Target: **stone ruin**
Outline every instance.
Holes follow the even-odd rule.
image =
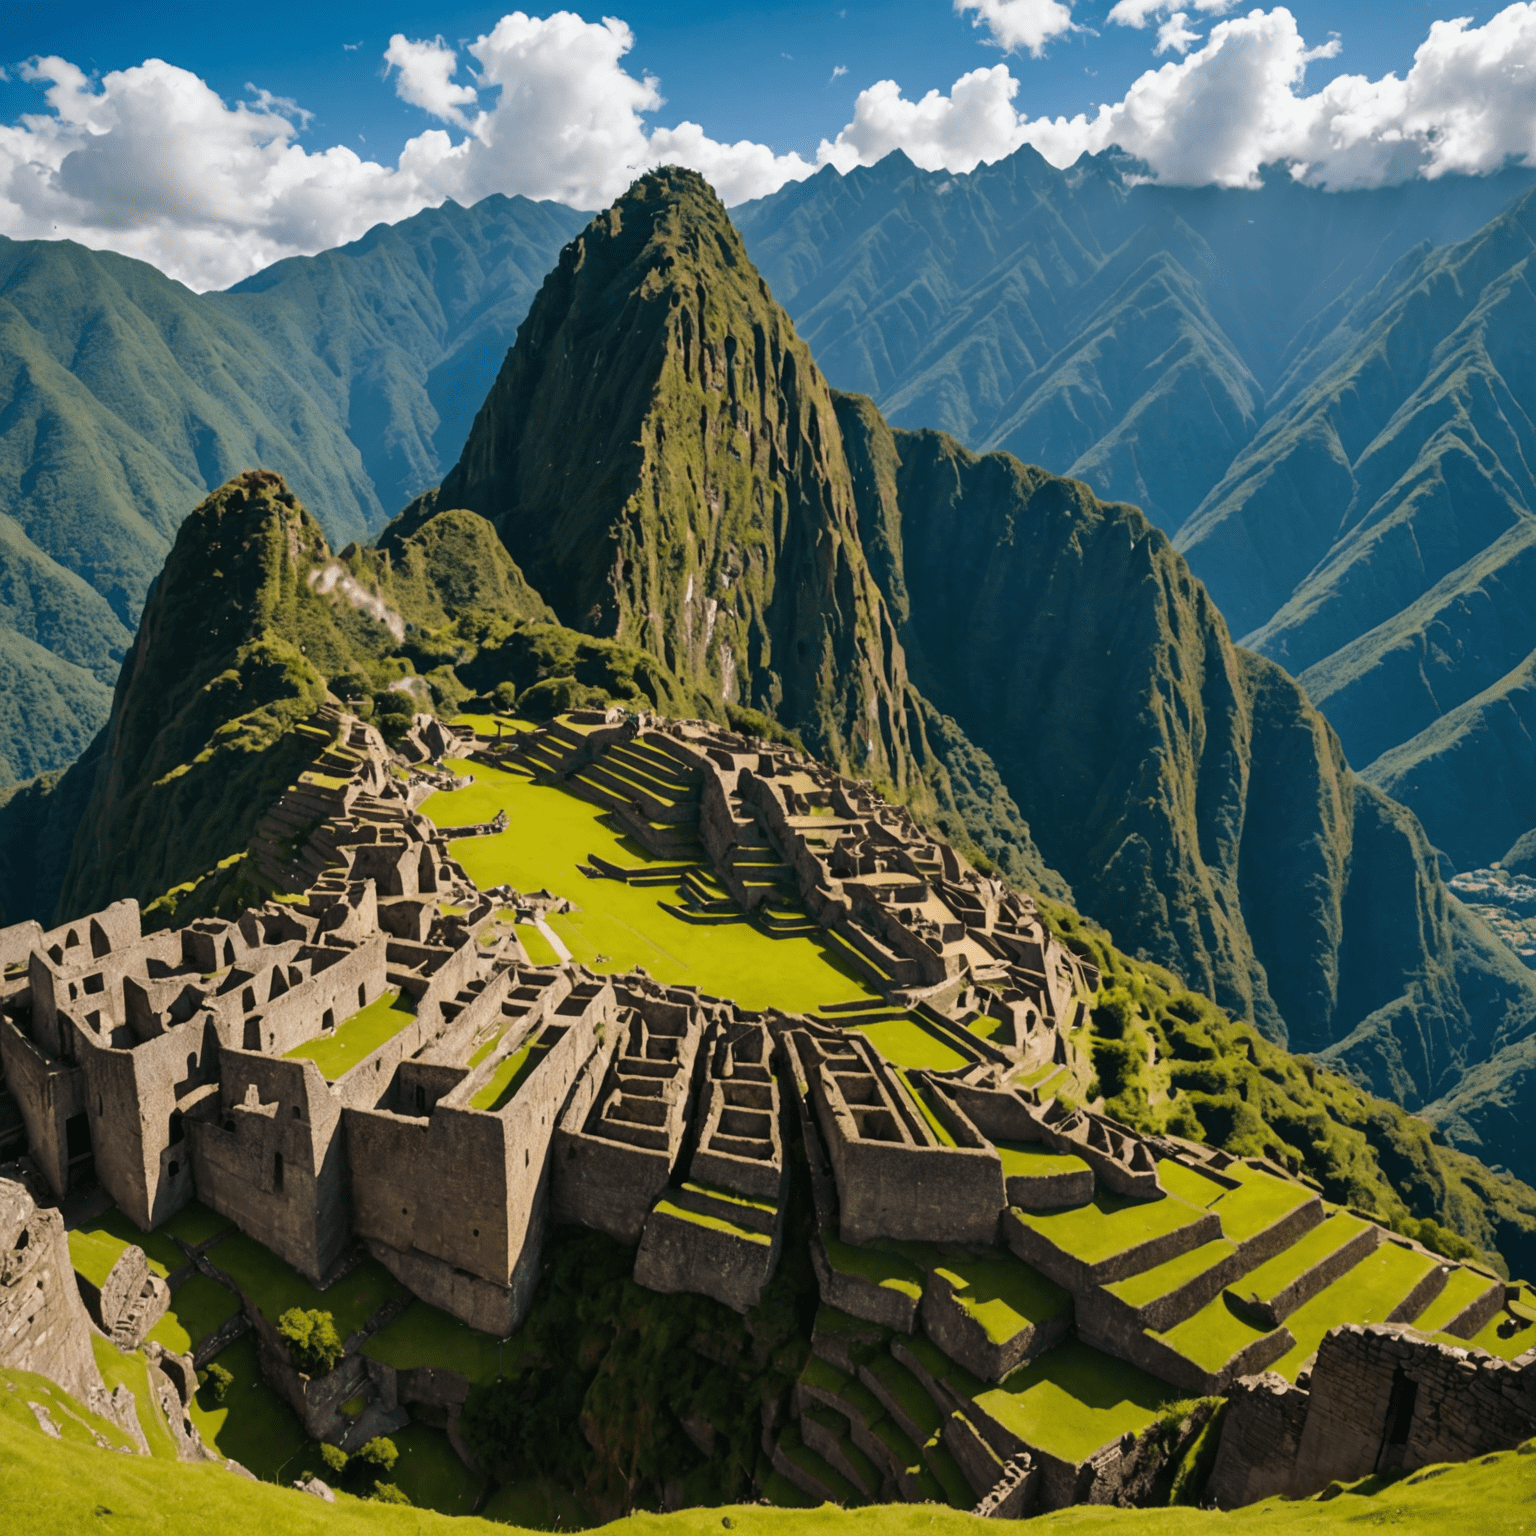
[[[490,743],[421,716],[395,752],[367,725],[331,706],[311,723],[316,761],[260,821],[248,852],[279,898],[239,916],[146,934],[131,900],[46,932],[34,923],[0,931],[0,1113],[22,1123],[29,1159],[53,1200],[96,1182],[147,1232],[197,1197],[323,1289],[359,1252],[374,1256],[415,1296],[498,1338],[514,1332],[532,1303],[549,1222],[584,1224],[636,1248],[635,1280],[660,1292],[699,1292],[747,1315],[777,1272],[794,1146],[804,1146],[817,1232],[811,1254],[825,1306],[789,1425],[764,1427],[773,1466],[816,1498],[949,1498],[998,1516],[1117,1496],[1138,1456],[1134,1434],[1073,1460],[1033,1442],[997,1408],[990,1390],[1072,1335],[1184,1392],[1231,1396],[1215,1488],[1228,1503],[1308,1487],[1400,1444],[1402,1467],[1433,1447],[1510,1445],[1528,1433],[1533,1352],[1508,1365],[1457,1347],[1517,1303],[1500,1278],[1448,1262],[1322,1200],[1281,1168],[1134,1131],[1057,1096],[1091,1076],[1081,1040],[1099,976],[1051,933],[1036,907],[871,792],[792,751],[700,723],[590,710]],[[477,890],[449,845],[508,825],[436,828],[419,806],[457,781],[441,761],[466,756],[554,783],[607,809],[654,859],[634,869],[591,856],[586,877],[677,886],[679,917],[705,923],[748,915],[771,934],[818,933],[880,996],[806,1015],[761,1011],[646,976],[531,963],[516,928],[570,905],[570,893]],[[294,1373],[270,1324],[246,1302],[265,1371],[316,1436],[340,1441],[399,1426],[412,1399],[456,1411],[468,1387],[445,1372],[382,1373],[355,1351],[323,1382]],[[58,1216],[32,1201],[15,1219],[9,1277],[48,1255],[50,1308],[21,1322],[14,1289],[0,1290],[0,1358],[90,1389]],[[1300,1386],[1263,1372],[1296,1346],[1287,1318],[1388,1243],[1409,1277],[1391,1324],[1435,1316],[1436,1343],[1417,1333],[1330,1334]],[[165,1286],[130,1247],[88,1304],[100,1330],[131,1347],[165,1309]],[[977,1262],[1059,1289],[1060,1305],[1003,1329],[979,1324],[965,1268]],[[888,1062],[859,1025],[908,1018],[962,1063],[942,1072]],[[1055,1215],[1145,1209],[1162,1213],[1144,1234],[1085,1247],[1062,1237]],[[1218,1358],[1183,1336],[1214,1305],[1246,1318],[1252,1336]],[[1346,1456],[1329,1430],[1348,1375],[1358,1446]],[[1420,1431],[1431,1390],[1406,1409],[1399,1377],[1433,1384],[1440,1428]],[[1469,1392],[1483,1404],[1461,1438],[1442,1423]],[[353,1020],[387,1007],[391,1026],[359,1038]],[[1274,1279],[1308,1234],[1320,1256]]]

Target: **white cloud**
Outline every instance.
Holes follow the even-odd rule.
[[[283,256],[322,249],[451,197],[466,203],[498,191],[593,208],[611,201],[641,169],[665,162],[689,164],[710,178],[728,205],[766,193],[829,162],[845,171],[901,148],[922,167],[962,172],[1031,144],[1060,167],[1117,142],[1169,183],[1252,185],[1261,165],[1285,161],[1302,180],[1334,187],[1371,186],[1416,175],[1487,171],[1520,156],[1536,165],[1536,0],[1511,4],[1479,28],[1464,19],[1435,22],[1404,77],[1343,75],[1308,95],[1304,76],[1309,60],[1337,52],[1337,40],[1310,50],[1285,8],[1217,21],[1198,48],[1187,17],[1222,9],[1230,0],[1196,0],[1184,10],[1153,0],[1120,0],[1110,16],[1127,25],[1158,23],[1159,45],[1188,53],[1140,76],[1119,101],[1071,118],[1032,118],[1016,109],[1019,84],[1005,62],[966,73],[949,89],[908,101],[895,81],[879,81],[859,93],[851,122],[821,146],[814,162],[749,141],[717,142],[694,122],[652,127],[646,118],[664,108],[658,80],[624,70],[634,36],[621,20],[588,23],[568,11],[540,19],[515,11],[459,54],[440,40],[393,38],[385,58],[398,94],[440,122],[409,140],[392,167],[340,146],[311,151],[300,142],[307,114],[297,105],[250,86],[248,99],[230,105],[197,76],[158,59],[95,79],[60,57],[32,60],[25,73],[45,88],[44,109],[0,129],[0,230],[17,238],[68,237],[149,260],[195,287],[223,286]],[[989,0],[981,19],[1046,17],[1044,6]],[[1016,47],[1038,35],[1016,30]]]
[[[1100,107],[1094,116],[1030,119],[1013,108],[1017,84],[1004,66],[963,76],[947,98],[934,91],[917,103],[904,99],[894,81],[879,82],[859,95],[852,122],[819,155],[845,170],[899,147],[921,166],[959,170],[1003,157],[1027,142],[1058,167],[1116,144],[1149,163],[1154,177],[1179,184],[1253,185],[1263,164],[1289,163],[1298,179],[1335,188],[1374,186],[1411,177],[1492,171],[1513,157],[1536,164],[1536,3],[1520,0],[1476,28],[1465,18],[1434,23],[1405,77],[1338,76],[1312,95],[1303,91],[1306,64],[1338,53],[1338,39],[1310,50],[1284,7],[1218,22],[1202,48],[1137,78],[1121,101]],[[1166,7],[1121,0],[1142,21]]]
[[[1158,55],[1172,51],[1184,56],[1190,48],[1201,40],[1201,34],[1188,27],[1189,16],[1184,11],[1176,11],[1169,15],[1159,26],[1155,51]]]
[[[1157,16],[1169,17],[1177,4],[1188,3],[1188,0],[1118,0],[1106,16],[1107,22],[1137,29],[1145,28]],[[1192,0],[1193,8],[1199,13],[1220,15],[1232,9],[1238,0]]]
[[[457,54],[445,45],[440,36],[430,41],[413,41],[398,33],[393,35],[384,56],[387,70],[398,70],[395,88],[400,98],[438,117],[468,129],[470,122],[461,109],[477,102],[478,94],[473,86],[453,83],[452,77],[457,71]]]
[[[1037,58],[1041,55],[1046,42],[1073,29],[1070,0],[967,0],[953,0],[956,14],[976,11],[971,25],[986,28],[993,42],[1008,51],[1024,49]]]

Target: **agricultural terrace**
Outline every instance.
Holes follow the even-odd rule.
[[[288,1058],[313,1060],[326,1081],[335,1081],[410,1024],[415,1015],[415,1000],[397,988],[387,990],[377,999],[343,1021],[331,1032],[317,1036],[285,1053]]]
[[[880,998],[821,936],[773,935],[745,916],[726,922],[692,923],[667,908],[681,898],[680,883],[646,886],[584,876],[580,871],[593,853],[621,867],[665,866],[619,830],[612,815],[563,789],[537,784],[522,774],[460,761],[450,765],[468,783],[461,790],[432,794],[421,811],[440,827],[486,823],[505,809],[510,824],[504,833],[454,841],[451,853],[482,890],[506,883],[523,893],[544,889],[569,897],[579,910],[548,918],[548,926],[576,960],[599,972],[621,972],[639,966],[665,984],[695,986],[749,1008],[776,1007],[793,1012],[813,1012],[830,1003]],[[552,964],[555,957],[537,931],[524,925],[517,932],[534,960]]]

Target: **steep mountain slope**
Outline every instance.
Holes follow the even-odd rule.
[[[1536,179],[1526,170],[1351,193],[1325,193],[1274,174],[1257,193],[1138,183],[1139,165],[1112,149],[1059,172],[1029,147],[966,175],[920,171],[900,153],[843,177],[831,169],[733,212],[755,260],[836,386],[870,394],[897,426],[939,426],[975,449],[1001,448],[1086,480],[1100,497],[1136,501],[1170,533],[1189,516],[1261,423],[1264,401],[1292,362],[1322,345],[1338,303],[1367,290],[1413,245],[1466,239]]]
[[[961,178],[920,172],[898,156],[844,178],[829,171],[737,212],[754,254],[838,385],[868,390],[896,424],[945,426],[974,448],[999,447],[1085,481],[1100,495],[1134,501],[1170,533],[1245,642],[1301,675],[1359,767],[1404,744],[1520,666],[1536,645],[1524,551],[1532,544],[1533,379],[1524,340],[1535,318],[1527,274],[1534,206],[1528,171],[1353,194],[1319,193],[1276,177],[1252,194],[1125,184],[1132,167],[1111,152],[1057,173],[1029,150]],[[1438,845],[1479,863],[1498,856],[1503,820],[1476,832],[1397,765],[1370,774],[1406,796]],[[1457,736],[1474,778],[1505,772],[1488,732]]]
[[[260,464],[283,474],[319,512],[336,547],[365,536],[451,461],[540,276],[584,218],[560,206],[494,197],[473,215],[450,205],[321,257],[281,263],[229,294],[195,295],[143,263],[61,242],[0,242],[0,651],[8,688],[0,691],[0,784],[69,763],[106,719],[106,703],[149,587],[187,510],[234,472]]]
[[[905,787],[910,765],[904,668],[857,537],[851,483],[840,451],[831,396],[807,349],[753,270],[722,206],[697,175],[667,173],[642,179],[568,247],[537,298],[438,501],[479,511],[495,524],[518,563],[566,623],[645,646],[722,700],[774,711],[787,725],[810,730],[816,749],[841,766],[853,762]]]
[[[1219,612],[1170,544],[1135,508],[1098,502],[1085,488],[999,454],[976,458],[943,434],[892,432],[867,400],[841,396],[838,416],[857,463],[862,527],[880,529],[891,559],[882,571],[915,682],[992,756],[1046,858],[1070,882],[1078,906],[1106,925],[1124,948],[1162,963],[1293,1049],[1323,1053],[1411,1106],[1437,1098],[1471,1065],[1536,1031],[1536,982],[1445,890],[1415,819],[1350,773],[1336,738],[1295,682],[1276,665],[1232,645]]]
[[[591,216],[558,204],[496,194],[465,210],[451,200],[392,226],[380,225],[352,244],[311,257],[281,261],[221,294],[207,295],[210,308],[237,316],[261,336],[279,363],[329,400],[338,420],[345,424],[383,509],[393,512],[440,479],[461,450],[471,424],[540,283],[563,245],[580,231]]]

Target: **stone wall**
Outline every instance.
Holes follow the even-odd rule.
[[[1208,1491],[1225,1508],[1275,1494],[1308,1497],[1335,1480],[1347,1482],[1376,1473],[1391,1474],[1511,1449],[1536,1433],[1536,1354],[1514,1363],[1424,1338],[1403,1325],[1346,1325],[1329,1331],[1318,1352],[1307,1390],[1270,1375],[1244,1379],[1234,1386]]]
[[[224,1051],[218,1119],[188,1123],[196,1189],[201,1199],[318,1285],[325,1278],[346,1245],[349,1233],[344,1143],[341,1136],[341,1106],[311,1060],[268,1057],[254,1052]]]
[[[89,1320],[75,1283],[63,1218],[56,1209],[40,1207],[12,1164],[9,1170],[0,1170],[0,1366],[46,1376],[84,1403],[105,1391],[92,1351]]]

